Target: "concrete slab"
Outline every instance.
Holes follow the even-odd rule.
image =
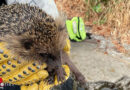
[[[97,44],[92,43],[85,41],[83,42],[71,42],[71,59],[73,63],[74,61],[74,63],[85,76],[88,81],[98,81],[100,80],[115,81],[125,75],[130,76],[130,64],[129,64],[122,62],[119,60],[110,56],[110,55],[105,54],[102,52],[100,52],[94,48],[98,47],[97,46]]]

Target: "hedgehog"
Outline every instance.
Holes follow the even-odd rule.
[[[79,81],[79,82],[83,83],[85,82],[85,78],[84,77],[74,65],[70,60],[69,57],[63,49],[66,43],[66,38],[68,38],[67,32],[66,30],[65,21],[64,17],[60,16],[55,19],[49,15],[41,9],[35,6],[31,6],[27,4],[14,4],[10,5],[4,5],[0,7],[0,42],[5,42],[7,43],[6,46],[16,57],[19,57],[26,61],[33,61],[31,60],[37,61],[37,62],[42,64],[44,61],[47,65],[47,70],[49,73],[48,81],[54,82],[54,75],[57,75],[58,79],[58,81],[62,81],[66,78],[65,77],[66,74],[61,65],[64,63],[64,64],[68,64],[68,65]]]

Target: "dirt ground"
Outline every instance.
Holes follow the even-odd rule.
[[[97,46],[97,44],[90,43],[90,42],[85,41],[83,42],[71,42],[71,59],[73,63],[74,61],[74,63],[85,76],[88,81],[98,81],[100,80],[115,81],[123,76],[130,76],[130,64],[122,62],[121,60],[114,58],[112,56],[105,54],[102,52],[94,48],[98,47]]]

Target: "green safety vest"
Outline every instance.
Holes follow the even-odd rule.
[[[67,29],[69,36],[70,40],[77,41],[81,41],[86,39],[86,35],[84,23],[83,19],[80,17],[73,17],[72,20],[67,20],[66,23]]]

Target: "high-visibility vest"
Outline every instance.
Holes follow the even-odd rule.
[[[76,42],[81,41],[86,39],[86,35],[84,23],[83,19],[80,17],[73,17],[72,20],[67,20],[66,23],[67,29],[69,36],[70,40],[74,41],[78,41]]]

